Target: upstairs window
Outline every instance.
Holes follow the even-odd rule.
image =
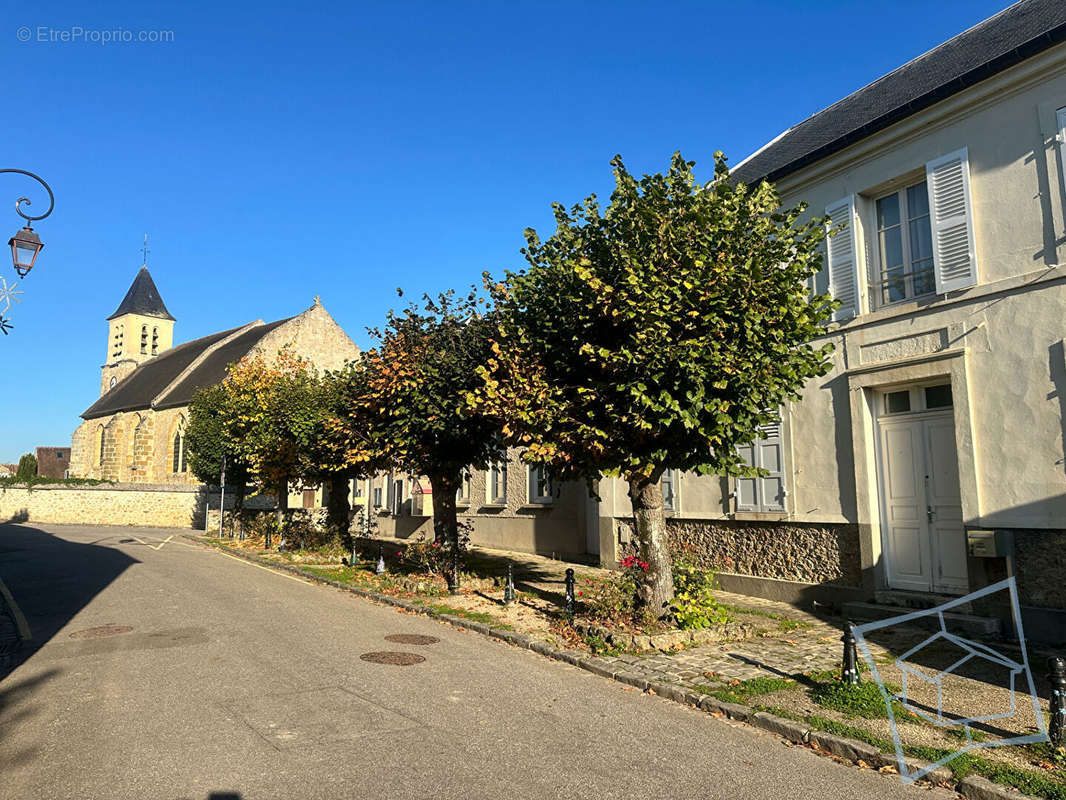
[[[934,294],[936,291],[927,181],[923,181],[876,200],[876,214],[879,279],[874,282],[874,294],[880,306]]]
[[[151,355],[155,356],[158,352],[158,328],[153,327],[152,334]]]
[[[147,339],[148,337],[147,326],[142,326],[141,334],[140,351],[141,354],[147,354]]]

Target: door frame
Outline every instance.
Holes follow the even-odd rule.
[[[886,483],[885,472],[885,460],[882,441],[882,424],[894,422],[923,422],[945,419],[951,419],[953,430],[958,423],[953,400],[952,406],[895,413],[886,413],[885,408],[885,396],[902,390],[921,393],[926,387],[944,385],[944,379],[915,382],[905,385],[878,387],[871,392],[874,416],[873,423],[873,443],[876,497],[885,582],[888,588],[895,591],[921,591],[893,586],[894,582],[892,556],[888,532],[888,505],[885,500]],[[929,559],[930,583],[926,591],[939,594],[965,594],[966,590],[947,590],[935,586],[935,571],[939,562],[939,549],[927,521],[922,524],[925,553]],[[954,448],[959,485],[960,520],[964,525],[961,467],[956,430],[956,443]],[[921,448],[921,456],[925,471],[929,471],[928,456],[928,445],[923,429]],[[927,485],[921,480],[924,490],[928,491]],[[964,554],[964,566],[968,568]]]

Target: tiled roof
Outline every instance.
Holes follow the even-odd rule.
[[[1066,40],[1066,2],[1062,0],[1022,0],[796,125],[739,164],[731,174],[736,179],[750,184],[765,179],[775,181],[858,141],[991,76]]]
[[[219,384],[226,376],[228,366],[246,356],[265,335],[289,321],[290,317],[268,324],[255,326],[224,343],[211,352],[177,385],[164,396],[158,398],[153,407],[161,409],[187,405],[198,388]],[[159,391],[166,387],[162,385]]]
[[[155,397],[162,391],[209,348],[241,329],[235,328],[184,343],[172,348],[138,366],[133,372],[102,396],[80,416],[86,419],[101,417],[124,411],[149,408]]]

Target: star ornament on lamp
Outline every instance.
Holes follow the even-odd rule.
[[[17,296],[23,294],[23,291],[17,290],[18,282],[8,285],[6,279],[0,277],[0,312],[5,313],[9,312],[11,307],[12,302],[21,304],[22,301]]]

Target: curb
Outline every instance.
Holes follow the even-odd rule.
[[[575,650],[557,648],[513,631],[496,629],[482,623],[467,620],[398,598],[370,591],[308,573],[293,565],[282,564],[221,545],[208,544],[194,536],[183,533],[183,538],[256,564],[290,572],[312,582],[331,586],[373,601],[440,620],[455,627],[473,631],[503,641],[672,701],[762,729],[797,744],[809,746],[855,764],[863,764],[876,769],[888,766],[899,768],[895,753],[885,753],[869,743],[810,729],[802,722],[780,717],[739,704],[721,701],[716,698],[690,691],[678,685],[651,682],[641,676],[626,672],[622,667]],[[957,781],[947,766],[940,766],[919,780],[953,785],[956,792],[971,800],[1043,800],[973,774]],[[930,762],[905,756],[904,761],[910,771],[928,767]]]

